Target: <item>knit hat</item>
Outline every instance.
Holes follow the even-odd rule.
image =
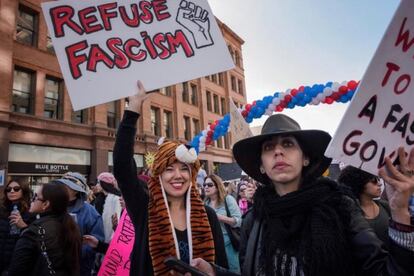
[[[191,179],[191,184],[185,196],[186,208],[187,231],[189,248],[189,259],[202,258],[208,262],[214,263],[215,257],[214,243],[210,225],[204,205],[199,196],[196,187],[196,180],[197,172],[200,167],[200,163],[194,149],[189,149],[184,145],[176,141],[166,141],[160,145],[155,155],[153,163],[151,167],[151,177],[148,184],[150,196],[148,207],[149,233],[149,243],[150,253],[152,260],[154,275],[167,275],[170,269],[163,263],[164,259],[170,256],[174,256],[180,259],[179,247],[173,224],[170,215],[169,207],[166,194],[161,182],[161,175],[166,169],[170,165],[176,162],[181,162],[187,164],[190,169]]]
[[[98,182],[101,186],[105,192],[119,196],[122,194],[118,188],[118,186],[117,181],[112,173],[106,172],[102,172],[97,178]]]

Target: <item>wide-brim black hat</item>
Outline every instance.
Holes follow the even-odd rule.
[[[269,181],[268,175],[260,173],[262,145],[264,141],[268,140],[277,135],[290,135],[295,137],[298,141],[304,154],[308,156],[310,160],[310,164],[306,167],[306,177],[318,177],[322,175],[331,163],[331,159],[324,156],[324,153],[331,139],[330,133],[320,130],[302,130],[297,122],[291,118],[283,114],[276,114],[269,117],[264,124],[260,135],[255,136],[241,140],[234,144],[233,149],[233,154],[236,161],[243,171],[252,178],[266,185]]]

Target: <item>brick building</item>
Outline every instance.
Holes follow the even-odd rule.
[[[25,177],[32,185],[45,182],[67,171],[79,171],[88,176],[92,182],[100,172],[111,170],[112,162],[112,151],[117,127],[125,106],[125,99],[74,112],[72,108],[40,7],[41,0],[0,0],[0,166],[0,170],[4,170],[8,178],[15,176]],[[235,69],[161,89],[159,93],[154,93],[144,105],[143,111],[144,115],[139,119],[137,141],[135,147],[137,167],[145,167],[144,154],[154,150],[158,137],[163,136],[183,140],[190,140],[211,122],[222,117],[229,109],[229,99],[233,98],[237,105],[246,104],[245,82],[241,47],[244,41],[226,25],[218,21],[236,65]],[[230,134],[218,141],[200,156],[210,172],[218,163],[232,163]]]

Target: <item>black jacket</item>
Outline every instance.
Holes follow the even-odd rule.
[[[36,220],[25,229],[22,234],[16,245],[10,265],[8,276],[34,275],[50,275],[46,260],[42,253],[40,246],[42,240],[39,233],[39,225],[45,229],[45,235],[44,240],[46,247],[46,251],[52,265],[51,265],[57,276],[76,276],[68,272],[68,268],[64,266],[64,254],[60,240],[61,230],[62,225],[60,217],[48,214]]]
[[[1,210],[0,223],[0,273],[7,270],[10,263],[14,248],[18,239],[20,235],[10,235],[10,222],[8,218],[10,214],[10,210]],[[31,218],[30,214],[27,211],[21,214],[23,220],[26,224],[30,224]]]
[[[130,111],[126,111],[118,129],[113,155],[114,165],[113,167],[114,173],[126,204],[126,208],[135,229],[135,240],[131,256],[131,260],[130,275],[153,275],[152,263],[149,250],[148,208],[149,196],[146,183],[140,180],[137,176],[136,164],[133,157],[136,131],[136,125],[139,114]],[[221,228],[218,220],[215,211],[210,208],[206,208],[207,213],[213,235],[215,246],[216,261],[217,265],[227,267],[227,260]]]
[[[382,243],[377,237],[363,216],[360,209],[352,199],[347,200],[349,210],[352,214],[351,221],[348,231],[348,241],[352,244],[352,248],[354,263],[355,275],[368,276],[370,275],[375,276],[381,275],[410,276],[414,275],[414,267],[413,263],[414,257],[414,252],[405,249],[390,241],[390,250],[388,253]],[[256,275],[258,259],[257,249],[262,237],[262,223],[254,218],[252,211],[249,211],[244,218],[241,230],[241,243],[239,257],[242,271],[242,275]],[[218,275],[230,275],[226,273],[218,273]]]

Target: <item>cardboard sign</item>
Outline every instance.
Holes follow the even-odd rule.
[[[110,276],[114,275],[121,276],[129,276],[130,272],[130,255],[133,247],[135,236],[135,232],[134,227],[130,218],[125,209],[120,219],[120,221],[113,236],[109,247],[105,255],[105,257],[102,263],[99,271],[98,276]]]
[[[42,3],[42,8],[74,110],[77,110],[122,98],[136,93],[136,81],[141,80],[148,91],[204,76],[232,69],[234,64],[211,9],[206,0],[148,0],[144,1],[130,0],[90,0],[84,1],[62,0]]]
[[[414,144],[414,1],[408,0],[403,0],[400,4],[365,74],[352,101],[345,114],[336,133],[325,154],[329,157],[337,159],[347,164],[360,168],[373,174],[377,174],[379,169],[385,165],[384,158],[388,156],[394,161],[398,159],[397,149],[400,145],[405,147],[407,153]]]
[[[232,100],[230,100],[230,113],[231,119],[230,123],[232,138],[233,144],[243,139],[248,138],[253,136],[253,134],[248,124]]]

